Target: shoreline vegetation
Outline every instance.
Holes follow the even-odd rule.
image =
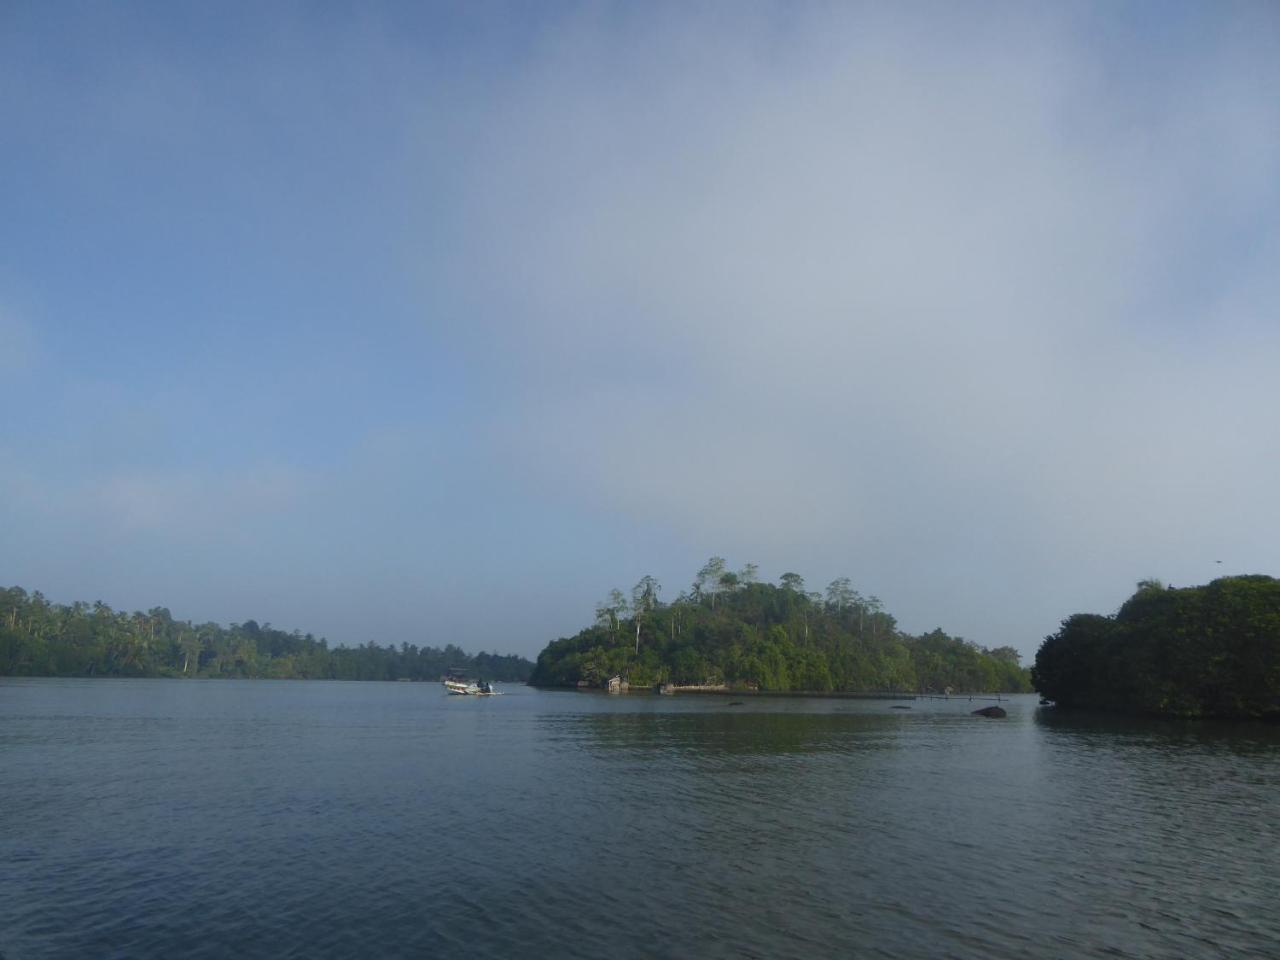
[[[1030,676],[1011,646],[990,650],[938,629],[918,636],[903,633],[877,597],[858,594],[847,577],[834,580],[822,594],[807,591],[800,574],[785,572],[777,585],[759,582],[755,563],[732,572],[722,557],[713,557],[701,568],[691,587],[667,604],[660,600],[661,585],[651,576],[642,577],[628,597],[616,588],[596,608],[595,623],[573,636],[552,641],[540,654],[529,682],[538,687],[610,690],[638,690],[702,686],[723,693],[919,695],[1031,692]]]
[[[144,613],[116,611],[102,602],[53,605],[38,591],[29,594],[20,587],[0,588],[0,676],[82,677],[296,679],[436,681],[451,669],[498,682],[523,682],[529,678],[534,663],[521,656],[480,653],[473,656],[451,644],[441,648],[403,643],[398,647],[369,643],[358,647],[329,646],[326,639],[295,631],[288,632],[251,620],[227,626],[174,619],[167,608],[157,607]]]
[[[1184,588],[1167,587],[1158,580],[1144,580],[1114,615],[1074,614],[1063,621],[1060,630],[1045,639],[1036,655],[1031,677],[1038,692],[1061,708],[1181,718],[1262,719],[1280,722],[1280,580],[1262,574],[1219,578],[1206,585]]]

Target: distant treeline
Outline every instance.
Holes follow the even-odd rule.
[[[1031,672],[1037,690],[1060,706],[1179,717],[1280,718],[1280,581],[1262,574],[1221,578],[1203,586],[1173,589],[1155,580],[1144,581],[1114,616],[1078,613],[1064,620],[1060,630],[1043,641]]]
[[[116,611],[102,602],[52,605],[41,594],[16,587],[0,590],[0,676],[73,676],[336,679],[345,680],[436,680],[452,668],[489,681],[522,681],[528,679],[534,664],[524,657],[483,653],[472,656],[452,644],[442,649],[402,643],[399,648],[370,643],[357,647],[329,647],[326,640],[296,631],[287,632],[250,620],[231,626],[175,620],[166,608],[156,607],[144,613]]]
[[[722,558],[714,557],[701,569],[691,588],[669,603],[659,601],[660,584],[646,576],[633,589],[630,600],[618,589],[596,607],[596,623],[573,636],[551,642],[539,656],[531,682],[546,686],[604,686],[615,675],[638,687],[667,682],[678,684],[728,684],[737,688],[773,691],[856,692],[897,691],[939,692],[1030,692],[1029,677],[1013,647],[988,650],[938,629],[918,637],[903,633],[875,596],[862,597],[845,577],[833,581],[823,594],[807,592],[801,575],[785,573],[777,585],[757,582],[755,564],[730,572]]]

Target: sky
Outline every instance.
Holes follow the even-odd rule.
[[[818,3],[56,3],[0,2],[0,584],[131,610],[167,606],[179,619],[268,622],[345,644],[405,642],[528,654],[590,623],[597,601],[651,573],[673,600],[711,555],[758,564],[763,580],[798,571],[815,590],[844,575],[916,633],[936,628],[1027,657],[1072,612],[1113,612],[1144,577],[1182,586],[1233,573],[1280,573],[1280,6],[1266,3]]]

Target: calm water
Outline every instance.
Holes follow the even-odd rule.
[[[541,692],[509,685],[498,699],[447,698],[438,685],[245,681],[0,680],[0,953],[8,960],[55,957],[895,957],[1280,957],[1280,729],[1068,721],[1016,698],[1003,722],[968,717],[969,702],[915,702],[907,712],[880,701],[756,700],[731,708],[727,697],[617,697]]]

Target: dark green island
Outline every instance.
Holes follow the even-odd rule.
[[[1046,638],[1037,654],[1031,675],[1036,689],[1057,706],[1166,717],[1280,720],[1280,580],[1264,575],[1223,577],[1203,586],[1174,589],[1154,580],[1143,581],[1115,615],[1077,614],[1063,621],[1060,631]]]
[[[757,582],[754,563],[735,573],[717,556],[704,565],[691,587],[669,603],[659,601],[660,586],[653,577],[643,577],[627,598],[619,589],[597,606],[595,623],[575,635],[551,642],[540,654],[530,682],[538,686],[606,689],[616,677],[618,687],[808,693],[922,693],[1031,692],[1029,676],[1011,646],[990,650],[938,630],[917,636],[902,632],[877,598],[860,596],[846,577],[833,581],[823,594],[807,592],[801,575],[786,572],[777,585]]]
[[[515,682],[527,680],[534,664],[522,656],[482,653],[473,656],[451,644],[441,648],[403,643],[398,647],[370,643],[355,647],[329,646],[326,640],[296,631],[288,632],[252,620],[226,626],[175,619],[165,607],[153,608],[145,613],[116,611],[102,602],[61,605],[49,603],[40,592],[0,588],[0,676],[46,676],[171,677],[435,681],[452,669],[489,680]]]

